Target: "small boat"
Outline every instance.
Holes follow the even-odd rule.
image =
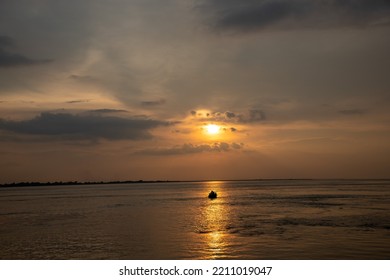
[[[213,191],[211,191],[208,196],[209,199],[216,199],[217,197],[217,193]]]

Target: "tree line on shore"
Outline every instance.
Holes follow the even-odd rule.
[[[87,185],[108,184],[122,184],[143,183],[149,183],[170,182],[174,182],[172,181],[167,181],[157,180],[153,181],[135,180],[128,180],[124,181],[88,181],[84,182],[74,181],[65,181],[43,182],[24,182],[10,183],[0,184],[0,187],[18,187],[39,186],[54,186],[73,185]]]

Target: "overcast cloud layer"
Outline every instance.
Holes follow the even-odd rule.
[[[0,129],[25,134],[51,136],[60,136],[64,138],[87,139],[107,139],[111,140],[128,139],[134,140],[137,139],[147,139],[151,137],[149,130],[156,127],[169,125],[169,123],[165,122],[142,118],[126,118],[113,116],[93,115],[95,114],[74,115],[67,113],[46,113],[42,113],[33,119],[18,121],[0,120]],[[99,112],[107,112],[100,110]]]
[[[212,15],[214,14],[214,27],[223,30],[233,30],[245,32],[250,31],[259,31],[267,28],[286,29],[306,28],[310,29],[327,28],[341,28],[346,27],[361,28],[385,25],[390,25],[390,3],[386,0],[324,0],[250,0],[246,1],[222,0],[205,1],[202,5],[203,11]]]
[[[49,160],[38,167],[34,162],[44,157],[62,164],[51,172],[52,179],[132,179],[135,175],[147,179],[212,179],[214,170],[220,178],[247,177],[386,177],[390,164],[390,109],[390,2],[385,0],[256,0],[182,0],[84,1],[0,0],[0,156],[1,177],[3,181],[46,180],[44,169],[53,166]],[[208,135],[205,126],[211,122],[222,126],[218,135]],[[96,169],[82,174],[76,169],[89,164]],[[182,171],[176,173],[170,163]],[[88,141],[95,142],[89,148]]]

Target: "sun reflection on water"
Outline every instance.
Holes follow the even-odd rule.
[[[202,234],[205,247],[203,251],[206,255],[202,256],[206,259],[212,259],[223,258],[228,255],[228,250],[230,246],[229,237],[227,230],[229,222],[229,211],[228,206],[226,203],[222,188],[222,182],[213,182],[213,184],[207,185],[208,189],[216,191],[218,194],[218,198],[213,200],[207,199],[202,212],[201,225]]]

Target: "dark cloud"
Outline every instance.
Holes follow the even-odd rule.
[[[159,148],[143,150],[136,153],[138,154],[147,155],[179,155],[192,154],[208,152],[226,152],[243,148],[244,144],[242,143],[231,143],[231,144],[224,142],[219,142],[212,144],[205,144],[195,145],[190,143],[179,146],[168,148]]]
[[[21,54],[16,53],[8,50],[7,48],[13,48],[15,44],[11,37],[5,36],[0,36],[0,67],[9,67],[24,66],[40,64],[49,62],[52,60],[38,60],[29,58]]]
[[[4,36],[0,35],[0,47],[13,47],[14,45],[14,43],[11,37],[7,36]]]
[[[128,112],[127,110],[117,109],[97,109],[95,110],[91,110],[87,112],[94,113],[103,114],[120,113]]]
[[[231,112],[225,112],[226,117],[230,119],[236,117],[236,114]]]
[[[254,109],[253,110],[249,110],[249,118],[247,119],[244,118],[244,121],[249,122],[253,122],[264,121],[266,118],[265,114],[262,110]]]
[[[23,55],[15,53],[11,53],[4,50],[0,49],[0,67],[8,67],[25,66],[41,64],[46,63],[52,61],[50,60],[39,60],[31,59]]]
[[[242,113],[226,112],[223,114],[219,113],[215,113],[214,115],[217,120],[221,121],[225,121],[239,123],[251,123],[262,122],[266,120],[266,115],[263,110],[257,109],[251,109],[246,112]],[[233,133],[237,130],[233,127],[230,129]]]
[[[208,120],[209,121],[228,122],[243,123],[252,123],[261,122],[266,120],[266,116],[265,112],[259,109],[252,109],[242,113],[228,111],[224,113],[218,112],[207,113],[206,115],[202,114],[203,113],[198,113],[195,111],[190,111],[191,115],[195,117],[199,117],[202,121]],[[231,129],[232,133],[233,132],[237,130],[233,128],[234,130]]]
[[[340,114],[349,115],[362,115],[366,113],[364,110],[356,109],[349,109],[347,110],[343,110],[339,111]]]
[[[33,135],[50,136],[58,137],[66,139],[84,139],[89,140],[104,139],[113,140],[128,139],[132,140],[143,139],[147,139],[152,137],[149,130],[160,126],[167,126],[171,123],[151,119],[136,117],[129,118],[110,116],[105,116],[97,114],[83,114],[75,115],[67,113],[53,113],[45,112],[32,119],[19,121],[15,121],[0,119],[0,129],[21,134]]]
[[[89,21],[89,17],[93,11],[92,8],[95,1],[88,0],[84,1],[77,1],[73,0],[65,1],[39,1],[21,0],[17,1],[3,0],[0,3],[0,26],[3,34],[8,34],[17,41],[17,45],[27,47],[35,54],[47,54],[50,58],[54,57],[59,60],[64,58],[68,58],[67,54],[75,52],[78,47],[85,46],[84,42],[88,40]]]
[[[86,103],[92,101],[88,99],[81,99],[77,100],[72,100],[65,102],[70,104],[77,103]]]
[[[165,99],[158,99],[160,100],[150,101],[142,101],[141,104],[142,106],[147,107],[157,106],[165,104]]]
[[[69,76],[70,79],[80,82],[95,82],[96,80],[97,79],[91,76],[85,75],[77,75],[73,74]]]
[[[348,26],[353,27],[365,27],[373,25],[390,25],[390,1],[386,0],[325,0],[321,1],[305,0],[249,0],[245,1],[223,0],[213,0],[209,1],[201,1],[201,10],[207,14],[211,13],[213,25],[217,30],[227,30],[243,32],[247,32],[260,30],[268,28],[286,29],[297,28],[331,28]]]
[[[266,115],[263,110],[257,109],[251,109],[246,112],[242,113],[230,113],[230,117],[228,119],[235,122],[240,123],[251,123],[262,122],[266,120]]]
[[[245,145],[242,143],[237,143],[233,142],[231,145],[232,148],[235,149],[240,149]]]

